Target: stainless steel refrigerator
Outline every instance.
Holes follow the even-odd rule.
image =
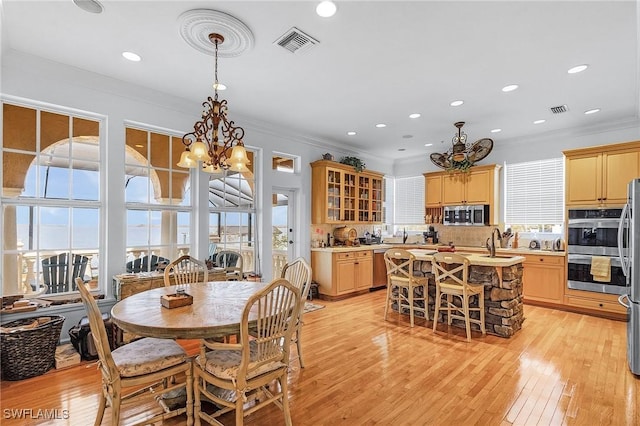
[[[640,179],[633,179],[628,186],[628,200],[622,212],[618,233],[618,249],[623,271],[626,278],[626,293],[619,297],[619,303],[627,308],[627,356],[630,370],[636,375],[640,375]]]

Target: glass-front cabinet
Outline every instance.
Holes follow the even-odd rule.
[[[383,223],[383,215],[382,217],[383,208],[382,208],[384,199],[383,196],[383,178],[371,178],[371,221],[377,223]]]
[[[353,223],[382,223],[383,181],[383,174],[369,171],[355,172],[352,166],[326,160],[321,160],[311,163],[312,169],[312,224],[327,224],[348,222]]]
[[[326,203],[327,221],[340,221],[341,214],[340,216],[342,193],[342,174],[339,170],[327,169],[326,172],[327,177],[326,192]]]

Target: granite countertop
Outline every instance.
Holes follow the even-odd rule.
[[[502,267],[512,266],[521,263],[525,260],[525,257],[517,255],[508,255],[504,254],[491,258],[487,254],[471,253],[456,250],[455,254],[463,255],[470,260],[471,265],[479,266]],[[416,260],[433,261],[433,255],[438,251],[425,249],[410,249],[409,252],[416,256]]]
[[[355,251],[362,250],[384,250],[395,247],[402,247],[410,250],[414,249],[429,250],[437,250],[438,247],[443,247],[443,245],[429,244],[387,244],[383,243],[381,244],[350,246],[337,246],[321,248],[312,248],[311,251],[328,252],[334,253]],[[507,254],[520,256],[525,255],[558,256],[565,257],[567,252],[563,251],[556,252],[538,249],[534,250],[524,247],[522,248],[496,248],[496,254]],[[456,246],[456,252],[465,252],[485,254],[488,251],[483,247]]]
[[[369,245],[349,246],[336,246],[320,248],[311,248],[311,252],[328,252],[332,253],[347,252],[365,250],[385,250],[393,247],[396,245],[386,244],[373,244]]]

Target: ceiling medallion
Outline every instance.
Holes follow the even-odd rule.
[[[187,11],[180,15],[179,19],[180,23],[180,33],[183,39],[192,47],[201,52],[212,56],[216,54],[216,48],[208,36],[213,33],[219,34],[224,40],[224,44],[219,45],[218,56],[224,58],[235,57],[252,48],[254,44],[254,37],[248,26],[238,19],[233,16],[223,12],[207,9],[196,9]]]
[[[431,161],[437,166],[449,171],[467,171],[477,162],[485,158],[491,151],[493,147],[493,140],[489,138],[483,138],[478,140],[472,144],[467,144],[467,135],[461,130],[466,122],[457,122],[453,125],[458,129],[458,133],[452,139],[452,146],[446,153],[432,153],[430,156]]]

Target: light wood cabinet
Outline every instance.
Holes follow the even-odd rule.
[[[355,172],[351,166],[325,160],[320,160],[310,164],[312,168],[312,223],[316,224],[357,223],[382,223],[383,186],[383,175],[374,171]]]
[[[368,291],[373,286],[373,250],[353,250],[346,252],[316,251],[312,251],[311,263],[313,274],[313,280],[318,283],[321,297],[329,299],[339,299]]]
[[[592,313],[601,316],[611,317],[617,319],[625,319],[627,314],[626,308],[619,304],[617,295],[598,293],[586,291],[570,289],[566,289],[565,296],[565,304],[570,307],[575,308],[571,310],[587,313]]]
[[[565,256],[524,255],[525,259],[523,263],[523,296],[525,302],[540,302],[561,305],[564,303],[564,292],[566,285],[566,278],[565,274],[566,260]]]
[[[459,173],[455,174],[448,174],[443,176],[442,193],[442,199],[443,205],[460,205],[465,203],[466,191],[466,185],[467,175],[463,173]]]
[[[440,173],[424,173],[425,179],[425,203],[427,208],[442,207],[442,189],[443,175]]]
[[[627,187],[628,182],[640,175],[640,142],[631,142],[622,144],[616,144],[565,151],[566,177],[565,197],[567,206],[583,206],[587,207],[616,206],[625,204]]]
[[[492,204],[494,201],[493,197],[495,193],[498,193],[497,189],[498,179],[496,174],[497,170],[496,168],[489,168],[487,169],[472,169],[466,180],[464,199],[464,204]]]
[[[481,204],[490,206],[490,223],[494,224],[498,223],[499,191],[499,165],[487,165],[485,166],[473,166],[468,173],[457,173],[441,172],[425,173],[425,208],[430,209],[450,205]]]

